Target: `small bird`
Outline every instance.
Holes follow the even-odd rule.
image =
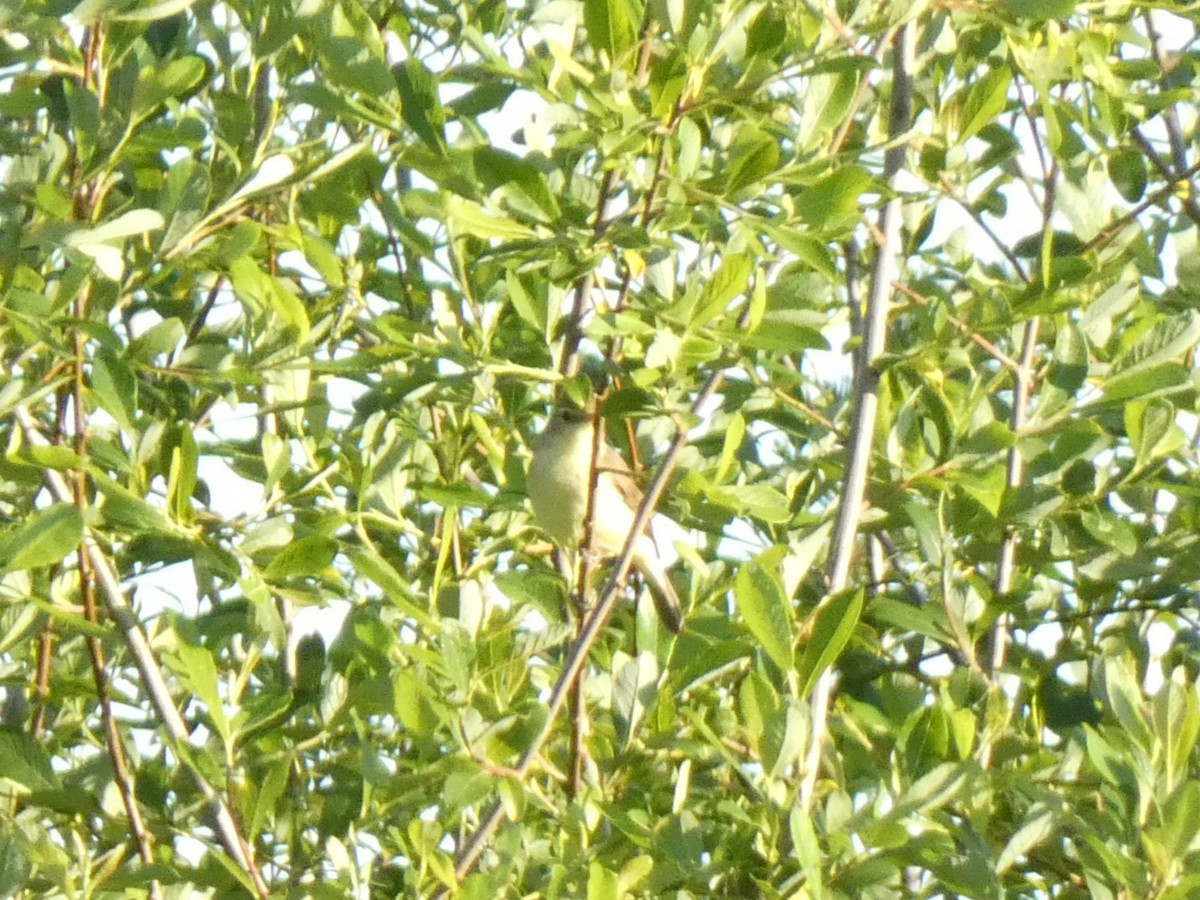
[[[527,491],[537,522],[560,547],[575,549],[583,537],[593,446],[593,416],[565,399],[557,404],[546,427],[536,440],[527,478]],[[619,557],[631,529],[643,497],[618,451],[604,440],[598,451],[596,495],[593,504],[593,546],[602,558]],[[633,546],[631,564],[644,578],[663,624],[674,634],[682,630],[682,608],[648,527]]]

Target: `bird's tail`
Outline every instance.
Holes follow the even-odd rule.
[[[650,592],[660,619],[667,629],[674,634],[681,632],[683,617],[681,603],[670,581],[665,569],[660,565],[639,558],[637,569],[643,577]]]

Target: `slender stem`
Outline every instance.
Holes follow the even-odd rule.
[[[874,364],[886,347],[887,312],[893,283],[897,278],[899,268],[901,209],[898,177],[905,163],[906,146],[897,139],[909,129],[912,103],[912,87],[909,65],[910,42],[907,25],[897,29],[892,45],[893,73],[889,128],[891,145],[885,154],[884,173],[891,185],[891,196],[880,214],[878,231],[881,236],[874,257],[870,290],[863,322],[862,351],[855,374],[855,406],[848,449],[847,468],[827,569],[827,593],[822,604],[846,588],[854,545],[862,512],[879,401],[880,375]],[[808,814],[813,803],[836,672],[831,666],[820,675],[811,699],[811,723],[810,739],[799,795],[799,809]]]
[[[270,893],[261,874],[253,864],[249,846],[224,799],[190,761],[189,733],[185,723],[175,706],[168,687],[145,634],[122,590],[119,579],[106,554],[89,527],[84,527],[82,544],[105,602],[108,614],[123,636],[155,713],[163,727],[177,757],[189,770],[197,787],[207,804],[221,845],[239,868],[246,873],[254,886],[256,896],[266,899]],[[42,478],[56,503],[74,503],[73,492],[64,477],[56,470],[44,469]],[[49,446],[34,419],[24,407],[18,407],[13,414],[28,443],[34,446]]]
[[[1026,323],[1023,332],[1021,354],[1015,371],[1014,400],[1010,420],[1010,426],[1014,434],[1019,434],[1028,419],[1028,402],[1031,391],[1033,355],[1036,349],[1040,321],[1034,317]],[[1010,530],[1005,535],[1001,545],[994,587],[997,597],[1001,597],[1011,591],[1018,538],[1016,531]],[[1002,667],[1006,656],[1011,617],[1006,613],[997,619],[993,637],[990,672],[993,679]],[[1024,471],[1023,460],[1015,444],[1009,451],[1006,469],[1006,488],[1013,491],[1021,485]]]

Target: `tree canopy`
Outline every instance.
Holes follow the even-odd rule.
[[[885,897],[1188,898],[1200,891],[1200,647],[1195,628],[1200,536],[1196,348],[1200,340],[1196,117],[1200,96],[1195,4],[749,0],[413,0],[19,0],[0,9],[0,766],[0,895],[40,896]],[[598,390],[608,431],[659,511],[682,526],[673,575],[686,609],[682,634],[667,633],[635,579],[585,556],[582,574],[564,565],[531,518],[523,483],[531,444],[557,391]]]

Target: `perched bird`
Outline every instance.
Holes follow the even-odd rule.
[[[559,546],[574,550],[583,538],[594,437],[593,415],[564,399],[556,405],[548,424],[536,440],[527,478],[527,491],[537,522]],[[601,557],[619,557],[643,499],[622,456],[604,439],[598,451],[596,495],[593,504],[593,546]],[[675,634],[683,627],[681,606],[648,528],[635,542],[630,563],[647,583],[662,623]]]

